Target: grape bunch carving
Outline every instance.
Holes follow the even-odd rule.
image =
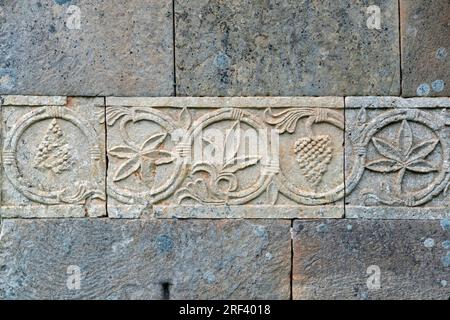
[[[70,148],[55,118],[53,119],[48,128],[46,134],[40,144],[34,160],[34,167],[38,169],[47,169],[57,174],[70,169],[73,164],[73,161]]]
[[[326,135],[319,135],[321,136],[309,137],[304,137],[297,140],[294,148],[300,168],[301,172],[309,183],[315,188],[320,182],[327,169],[328,165],[331,161],[332,157],[332,149],[330,146],[330,136]]]

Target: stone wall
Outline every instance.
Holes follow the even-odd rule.
[[[202,0],[0,0],[0,159],[0,299],[448,299],[450,295],[450,105],[450,3],[446,0],[346,0],[342,1]]]

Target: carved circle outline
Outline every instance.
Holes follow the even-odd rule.
[[[83,119],[79,119],[73,111],[63,106],[44,106],[28,113],[19,118],[16,125],[14,125],[8,133],[5,139],[5,145],[3,149],[3,154],[16,153],[18,141],[25,131],[35,123],[43,120],[52,119],[62,119],[73,124],[83,133],[90,145],[90,149],[100,153],[100,149],[97,144],[95,131],[88,122]],[[18,176],[20,176],[17,165],[17,159],[13,156],[12,162],[8,164],[3,161],[3,165],[6,176],[15,189],[32,201],[48,205],[62,204],[61,198],[66,189],[55,191],[46,191],[36,188],[27,186],[19,182]],[[92,161],[91,172],[99,171],[96,163],[100,160],[96,158],[96,162]],[[77,199],[73,201],[68,200],[62,201],[66,203],[79,203],[83,201]],[[93,181],[97,189],[93,191],[103,193],[98,188],[98,181]],[[89,196],[89,191],[83,199]],[[78,181],[82,183],[86,181]],[[70,200],[70,197],[65,198]]]
[[[422,189],[415,192],[408,192],[412,195],[408,204],[405,200],[405,205],[413,207],[424,204],[440,193],[445,187],[450,177],[450,170],[449,147],[443,132],[444,126],[437,117],[425,111],[414,109],[405,110],[400,109],[385,112],[372,119],[361,132],[356,140],[353,144],[365,151],[362,155],[355,154],[355,147],[353,150],[352,156],[354,160],[352,169],[346,183],[346,194],[350,194],[354,190],[364,174],[365,168],[367,148],[373,137],[377,133],[383,128],[391,124],[405,120],[419,123],[425,126],[438,136],[442,151],[442,168],[433,183]]]
[[[343,198],[345,191],[345,184],[341,183],[334,188],[326,192],[318,193],[305,191],[295,186],[287,179],[282,170],[280,172],[275,178],[275,180],[280,192],[298,203],[308,205],[320,205],[332,203]],[[316,123],[327,123],[336,127],[344,131],[345,125],[338,112],[338,111],[325,108],[321,108],[322,110],[317,112],[326,112],[326,117],[321,117],[318,120],[313,111],[309,117],[308,117],[306,125],[311,127]],[[342,181],[344,176],[342,172]],[[302,109],[298,109],[299,112]]]
[[[257,130],[264,130],[266,127],[259,121],[246,111],[238,108],[222,108],[218,110],[209,112],[197,119],[189,131],[187,141],[192,145],[197,134],[210,125],[221,121],[238,120],[243,122]],[[229,197],[226,203],[228,205],[237,205],[244,204],[258,197],[263,192],[264,192],[272,180],[275,173],[262,174],[263,167],[261,168],[260,175],[256,182],[251,186],[243,190],[229,192]],[[268,154],[267,162],[270,163],[272,158],[272,154]]]
[[[135,204],[137,199],[137,203],[144,203],[147,201],[153,204],[165,199],[175,192],[186,176],[187,170],[187,159],[178,156],[176,160],[176,167],[170,179],[165,183],[154,190],[144,191],[138,191],[128,190],[124,188],[118,187],[116,183],[112,181],[112,175],[108,175],[107,193],[120,202],[126,204]],[[119,125],[121,137],[125,143],[134,147],[139,148],[129,136],[126,126],[129,123],[135,123],[139,121],[149,121],[154,123],[167,131],[169,135],[178,129],[174,123],[172,118],[153,108],[129,107],[122,107],[129,111],[120,121]]]

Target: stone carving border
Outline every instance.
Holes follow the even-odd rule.
[[[408,199],[393,198],[389,199],[383,199],[375,196],[380,203],[386,205],[398,205],[412,207],[421,205],[429,201],[434,197],[442,192],[450,180],[450,157],[449,142],[443,131],[446,124],[445,119],[424,111],[415,109],[395,109],[384,112],[373,119],[353,134],[353,156],[354,164],[350,174],[347,178],[346,184],[347,194],[351,193],[357,185],[362,177],[365,170],[367,149],[369,144],[376,133],[386,126],[403,120],[416,122],[424,125],[434,132],[437,136],[442,149],[442,165],[437,176],[432,184],[423,189],[412,194],[408,194]],[[363,108],[360,113],[366,112]]]
[[[62,119],[70,122],[78,128],[85,136],[90,145],[92,162],[92,166],[96,166],[101,157],[101,151],[97,143],[97,136],[94,130],[88,122],[80,118],[71,110],[62,106],[45,106],[36,109],[22,116],[6,135],[3,147],[3,164],[5,175],[17,191],[24,195],[27,198],[35,202],[47,205],[68,204],[82,204],[89,198],[96,198],[105,199],[104,193],[98,185],[96,181],[76,181],[74,193],[67,189],[51,191],[41,190],[35,187],[27,186],[26,180],[20,176],[17,165],[17,160],[15,154],[18,142],[23,133],[31,126],[37,122],[48,119]],[[98,168],[90,167],[93,172],[101,170]]]

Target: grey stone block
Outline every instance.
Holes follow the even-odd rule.
[[[117,1],[79,0],[62,1],[44,0],[2,0],[0,4],[0,94],[61,95],[82,95],[87,96],[120,95],[169,96],[173,94],[173,39],[172,0],[121,0]]]
[[[146,220],[71,219],[40,220],[3,220],[0,241],[0,299],[203,299],[290,299],[290,221],[238,220],[195,221],[169,220],[158,221]],[[81,276],[78,284],[77,275]]]
[[[344,125],[343,97],[316,97],[182,98],[123,98],[111,97],[106,100],[106,116],[109,166],[108,171],[108,212],[110,217],[121,218],[134,218],[151,213],[160,218],[275,218],[342,217],[344,213],[343,135]]]
[[[402,66],[402,96],[450,96],[450,2],[446,0],[431,0],[427,1],[417,0],[400,0],[400,6],[401,12],[400,16],[401,20]]]
[[[242,1],[200,0],[191,1],[175,0],[176,34],[175,48],[178,95],[197,96],[308,95],[398,95],[400,88],[399,72],[400,68],[398,20],[398,0],[378,0],[376,8],[369,0],[321,1],[302,0],[298,1],[271,1],[249,0]]]
[[[350,220],[295,221],[293,231],[293,246],[294,250],[293,267],[293,299],[439,299],[446,300],[450,298],[449,274],[450,260],[449,241],[450,237],[449,220]]]
[[[0,191],[2,195],[0,205],[0,217],[42,218],[49,217],[71,217],[106,216],[106,198],[105,127],[98,118],[103,119],[105,110],[103,98],[79,98],[23,96],[2,96],[1,119],[2,170],[0,178]]]
[[[346,102],[346,128],[345,151],[346,189],[346,217],[357,218],[394,218],[413,219],[450,217],[449,207],[450,165],[450,114],[447,109],[450,104],[450,98],[416,98],[409,99],[390,97],[347,97]]]

